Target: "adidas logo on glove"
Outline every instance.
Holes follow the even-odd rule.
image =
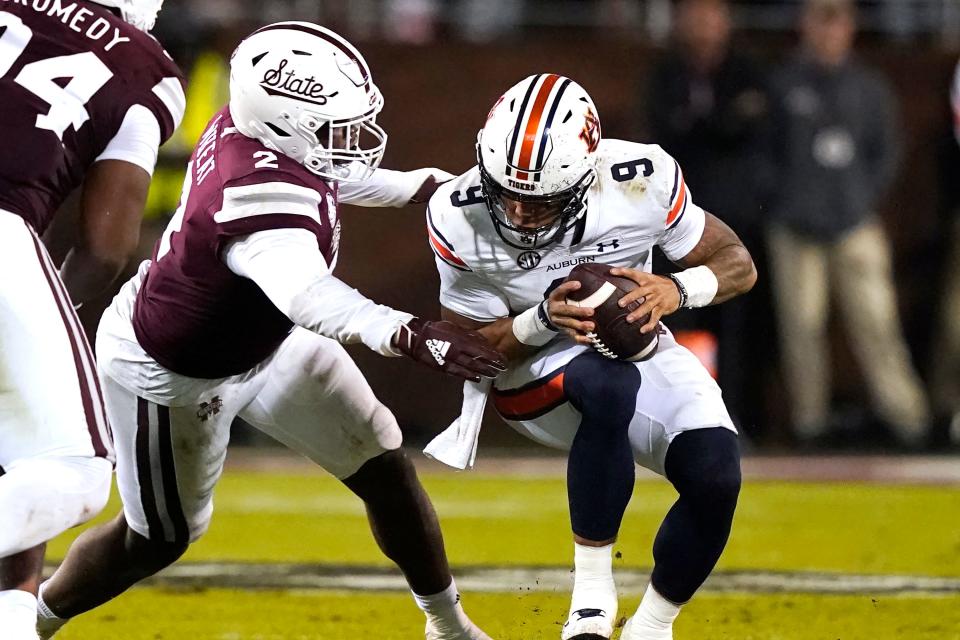
[[[437,339],[430,339],[426,341],[426,345],[433,357],[439,365],[443,366],[445,363],[445,357],[451,345],[450,342]]]

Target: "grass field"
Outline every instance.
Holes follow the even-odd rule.
[[[960,640],[960,492],[956,487],[751,481],[745,484],[731,541],[714,578],[684,611],[677,624],[676,640],[744,639],[823,640],[887,639]],[[392,575],[369,535],[361,504],[337,482],[314,471],[272,472],[230,471],[224,476],[216,495],[216,511],[211,531],[187,553],[180,567],[201,576],[227,562],[242,562],[243,590],[229,576],[199,581],[194,574],[168,579],[162,586],[142,587],[68,625],[57,638],[146,639],[422,638],[422,617]],[[571,553],[563,477],[513,477],[509,475],[432,473],[422,476],[441,517],[451,561],[464,577],[460,584],[469,613],[496,639],[557,638],[568,604],[566,579]],[[651,562],[650,548],[658,523],[675,497],[664,481],[640,481],[637,485],[617,547],[622,580],[621,616],[633,613]],[[264,578],[275,563],[316,564],[298,571],[352,579],[331,589],[302,588],[305,583]],[[55,562],[77,531],[50,544],[48,557]],[[389,583],[374,581],[372,574],[385,575]],[[104,517],[119,508],[114,501]]]

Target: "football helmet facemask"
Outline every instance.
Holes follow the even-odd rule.
[[[373,83],[368,65],[358,50],[336,33],[314,24],[302,22],[281,22],[264,27],[242,41],[231,57],[230,109],[234,122],[240,132],[301,163],[310,171],[328,180],[351,182],[365,180],[381,162],[388,136],[375,120],[383,106],[383,96]]]
[[[123,20],[140,29],[149,33],[153,28],[164,0],[91,0],[91,2],[120,10]]]
[[[600,124],[593,101],[582,87],[570,79],[554,74],[541,74],[528,77],[507,91],[490,111],[486,124],[478,135],[477,152],[482,188],[492,222],[501,238],[510,246],[522,249],[539,249],[559,240],[586,214],[586,195],[595,178],[596,151],[600,141]]]

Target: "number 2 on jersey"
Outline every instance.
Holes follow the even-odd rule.
[[[65,132],[70,126],[77,130],[90,118],[85,105],[114,75],[93,51],[77,54],[50,58],[33,62],[24,66],[13,80],[48,104],[50,108],[46,114],[37,114],[36,128],[52,131],[61,141]],[[32,30],[18,17],[6,12],[0,12],[0,77],[5,76],[23,53],[33,36]],[[54,80],[69,79],[63,87]]]
[[[259,151],[253,154],[254,159],[261,158],[254,166],[256,168],[265,168],[278,169],[278,159],[275,153],[267,151]]]

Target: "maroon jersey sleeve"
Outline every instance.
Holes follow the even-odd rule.
[[[218,251],[232,238],[251,234],[260,231],[285,228],[302,228],[310,231],[316,236],[319,247],[329,265],[334,262],[339,234],[339,223],[335,190],[330,185],[287,157],[267,149],[258,142],[235,132],[228,126],[222,140],[217,162],[219,168],[222,199],[213,215],[219,240]]]
[[[143,105],[159,120],[162,140],[169,138],[182,117],[184,106],[182,73],[155,39],[123,21],[107,8],[85,0],[60,0],[56,2],[7,2],[0,4],[0,118],[0,136],[6,142],[0,156],[0,207],[22,216],[41,234],[64,199],[83,182],[84,174],[116,134],[131,106]]]
[[[154,77],[157,81],[148,89],[140,84],[138,77],[131,78],[131,102],[146,107],[156,118],[160,126],[161,136],[161,144],[170,139],[182,121],[186,106],[184,87],[184,82],[174,62],[169,57],[166,52],[160,49],[163,58],[158,58],[158,63],[154,70],[159,72]]]
[[[154,260],[139,292],[132,321],[140,345],[158,362],[172,371],[199,378],[218,378],[243,372],[269,356],[284,340],[293,324],[252,281],[229,271],[221,255],[230,240],[261,231],[285,228],[303,228],[312,232],[329,265],[334,265],[339,228],[335,192],[331,186],[298,164],[236,131],[226,107],[214,117],[193,153],[180,207],[155,250]]]

